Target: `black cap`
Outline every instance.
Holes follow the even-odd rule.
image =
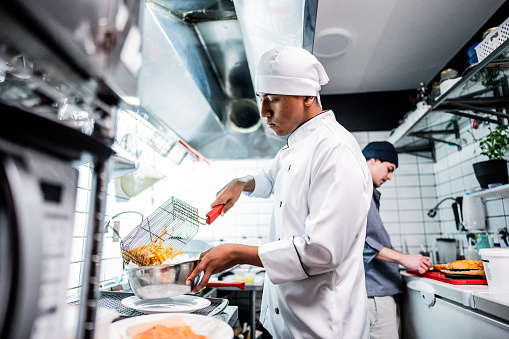
[[[393,145],[385,140],[381,142],[372,142],[367,145],[362,151],[364,157],[368,160],[372,158],[378,159],[382,161],[386,161],[395,164],[398,168],[398,155]]]

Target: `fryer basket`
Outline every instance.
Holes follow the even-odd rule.
[[[171,249],[171,253],[176,253],[182,249],[194,236],[198,232],[201,219],[198,214],[198,209],[190,205],[175,197],[172,197],[143,221],[126,236],[121,241],[121,249],[124,262],[126,266],[131,261],[140,266],[145,266],[149,265],[149,258],[160,245],[166,249]]]

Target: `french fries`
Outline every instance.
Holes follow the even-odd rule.
[[[147,245],[139,246],[127,251],[121,251],[124,256],[124,261],[126,265],[131,261],[135,263],[140,266],[145,266],[160,265],[169,258],[174,259],[178,255],[184,253],[183,250],[176,252],[173,251],[173,247],[164,248],[162,244],[163,242],[162,236],[168,231],[164,230],[158,238],[153,240]]]

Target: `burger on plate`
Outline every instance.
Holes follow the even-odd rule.
[[[485,274],[484,267],[482,261],[472,260],[456,260],[458,261],[453,261],[447,264],[439,265],[433,265],[434,270],[440,271],[441,273],[448,274],[452,274],[475,275],[481,275],[485,278]]]

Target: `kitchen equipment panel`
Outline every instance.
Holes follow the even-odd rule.
[[[51,156],[20,147],[0,139],[1,212],[2,218],[0,230],[3,246],[0,247],[0,281],[2,282],[0,310],[0,338],[63,338],[62,319],[64,315],[65,297],[67,286],[71,242],[74,223],[74,208],[76,195],[78,172],[67,163]]]
[[[403,281],[406,287],[400,303],[402,319],[402,338],[433,338],[437,337],[452,338],[505,338],[509,336],[509,290],[493,292],[485,285],[455,285],[412,275],[407,272],[402,272]]]

